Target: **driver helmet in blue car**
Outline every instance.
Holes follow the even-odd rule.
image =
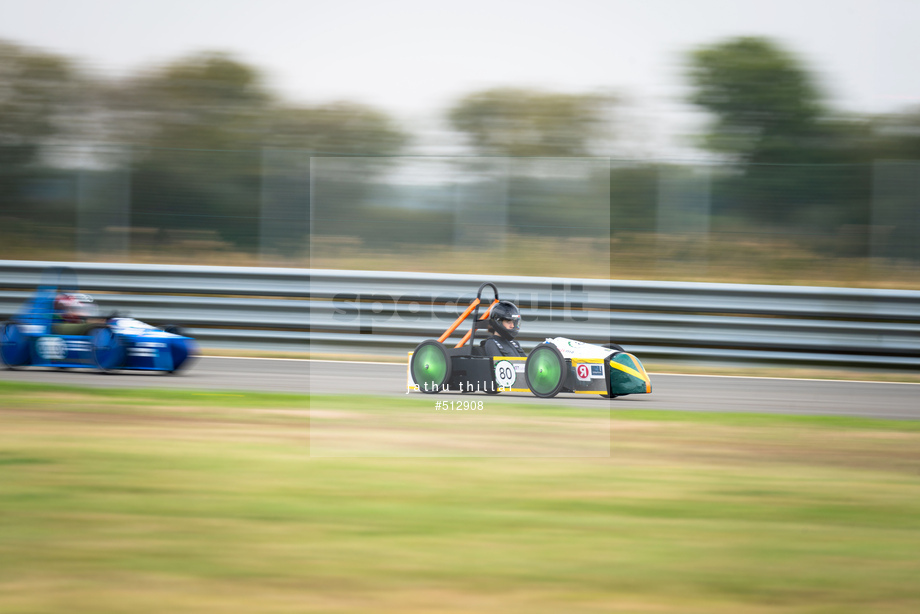
[[[79,293],[61,293],[55,298],[54,307],[56,316],[60,318],[63,322],[72,323],[84,323],[90,318],[94,318],[98,316],[98,309],[91,296]]]

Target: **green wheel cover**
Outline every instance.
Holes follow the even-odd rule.
[[[447,384],[450,370],[449,359],[443,345],[435,341],[425,341],[417,347],[412,357],[411,370],[413,379],[419,386],[420,391],[430,393],[438,391]]]
[[[528,384],[531,390],[535,395],[543,397],[551,397],[558,393],[562,386],[564,361],[560,361],[560,354],[549,346],[539,346],[530,353],[525,366],[525,372]]]

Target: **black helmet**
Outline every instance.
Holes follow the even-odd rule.
[[[497,334],[509,341],[515,338],[520,329],[521,317],[520,311],[516,305],[508,301],[500,301],[491,310],[489,320],[490,328]],[[501,322],[503,320],[511,320],[514,326],[510,329],[506,328]]]

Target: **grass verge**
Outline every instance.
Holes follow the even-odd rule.
[[[917,612],[920,606],[920,426],[917,422],[613,410],[606,418],[609,455],[601,458],[311,458],[310,426],[359,406],[380,414],[398,414],[414,405],[405,400],[237,393],[101,390],[0,382],[0,612],[522,612]],[[582,416],[562,407],[518,406],[501,417],[511,425]],[[393,430],[373,430],[357,421],[350,434],[369,445],[392,440]],[[437,417],[461,422],[479,414],[454,412]],[[543,437],[543,429],[520,431]]]

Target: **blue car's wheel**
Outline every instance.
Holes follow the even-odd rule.
[[[93,328],[89,333],[92,347],[92,355],[95,366],[101,371],[108,372],[119,369],[124,365],[126,354],[125,346],[122,341],[112,329],[107,327]]]
[[[173,368],[167,372],[172,374],[177,373],[188,368],[194,360],[196,352],[195,345],[191,339],[186,340],[173,340],[170,344],[170,351],[172,355]]]
[[[30,347],[29,338],[23,334],[17,325],[13,323],[4,323],[0,328],[0,361],[9,368],[14,368],[28,364],[30,356]]]

